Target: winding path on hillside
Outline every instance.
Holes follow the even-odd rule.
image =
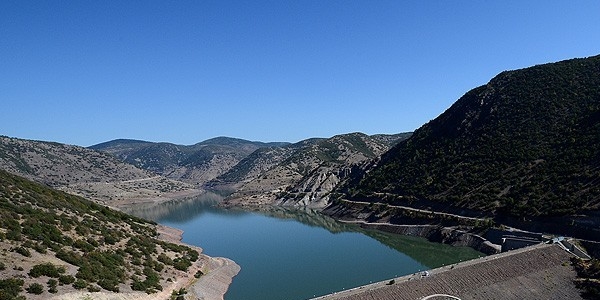
[[[374,204],[377,205],[382,205],[389,208],[396,208],[421,213],[432,214],[442,216],[450,217],[467,220],[476,221],[487,221],[487,219],[483,218],[469,217],[456,214],[449,213],[429,210],[420,209],[407,206],[393,205],[385,203],[371,202],[355,201],[344,199],[341,201],[344,202],[354,204],[370,205]]]

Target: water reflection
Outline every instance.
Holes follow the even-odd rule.
[[[223,200],[223,196],[217,194],[212,192],[206,192],[193,198],[179,199],[155,204],[151,203],[122,208],[123,211],[132,215],[157,222],[182,223],[188,222],[206,213],[210,213],[236,215],[242,215],[247,213],[242,210],[232,209],[227,210],[215,207]]]
[[[405,254],[429,268],[435,268],[467,260],[486,255],[468,247],[456,247],[439,243],[430,242],[424,238],[397,234],[376,230],[366,229],[354,224],[342,223],[311,209],[299,209],[279,207],[264,207],[255,210],[267,216],[282,219],[293,219],[308,226],[324,228],[333,233],[350,232],[358,232],[368,236],[378,241],[388,247]]]
[[[155,204],[137,205],[123,210],[136,216],[162,223],[181,224],[187,223],[206,214],[213,214],[222,216],[239,217],[254,213],[258,213],[265,216],[282,220],[293,220],[308,226],[322,228],[334,234],[346,232],[357,232],[369,236],[384,245],[401,253],[405,254],[421,264],[430,268],[436,268],[485,255],[468,247],[455,247],[438,243],[432,243],[423,238],[395,234],[381,231],[364,229],[357,225],[339,222],[312,209],[291,208],[268,206],[257,208],[253,208],[251,212],[235,208],[229,208],[225,209],[217,206],[225,197],[212,192],[207,192],[199,196],[189,199],[177,200]]]

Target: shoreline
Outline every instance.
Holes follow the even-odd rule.
[[[157,239],[187,246],[198,251],[200,257],[198,261],[193,264],[186,277],[179,277],[177,281],[164,291],[159,293],[161,297],[168,299],[172,292],[181,288],[185,288],[187,292],[186,299],[211,300],[223,300],[226,293],[235,276],[236,276],[242,268],[232,260],[224,257],[213,257],[203,254],[203,248],[182,242],[184,230],[157,223],[156,227],[159,235]],[[207,191],[198,189],[177,192],[161,197],[141,200],[119,205],[118,209],[126,208],[131,206],[149,204],[156,205],[164,202],[182,200],[199,196]],[[199,270],[204,274],[199,278],[193,277]],[[182,285],[176,284],[182,279],[186,282]]]
[[[235,276],[236,276],[242,268],[232,260],[227,258],[219,257],[212,257],[202,253],[203,249],[200,247],[188,244],[182,242],[183,230],[176,228],[158,224],[157,229],[159,235],[159,239],[174,243],[181,244],[197,250],[200,254],[199,260],[193,264],[186,277],[178,277],[174,284],[159,294],[163,294],[167,291],[166,295],[167,299],[171,294],[171,292],[180,288],[185,288],[188,293],[186,299],[219,300],[223,300],[226,293]],[[198,278],[194,277],[198,270],[205,274]],[[182,285],[176,284],[182,280],[185,282]]]
[[[202,253],[202,248],[181,242],[183,231],[179,229],[158,224],[156,229],[159,233],[158,239],[187,246],[196,250],[200,253],[199,259],[190,266],[187,272],[175,275],[175,280],[168,285],[164,286],[163,290],[153,294],[147,294],[144,292],[132,292],[116,293],[104,291],[98,292],[78,291],[54,296],[49,299],[54,300],[79,300],[83,299],[106,300],[135,300],[139,299],[152,300],[161,300],[170,299],[172,292],[183,288],[188,292],[185,296],[185,300],[223,300],[226,293],[233,279],[241,269],[235,262],[229,259],[220,257],[211,257]],[[195,275],[199,270],[205,274],[196,279]]]
[[[156,227],[158,235],[157,239],[173,243],[184,245],[193,249],[197,250],[200,255],[198,261],[192,265],[185,276],[178,276],[176,281],[162,291],[158,293],[150,295],[144,294],[144,299],[168,299],[173,291],[185,288],[187,292],[186,299],[193,300],[223,300],[226,293],[235,276],[236,276],[242,268],[232,260],[224,257],[213,257],[203,254],[203,248],[182,242],[184,231],[180,229],[157,223]],[[119,210],[137,205],[145,205],[150,204],[155,205],[170,201],[184,200],[198,196],[207,191],[200,189],[194,189],[167,194],[161,197],[151,198],[136,199],[132,202],[124,203],[120,203],[115,208]],[[194,276],[200,270],[203,274],[199,279]],[[139,297],[131,298],[133,299],[139,299]],[[180,284],[183,280],[184,284]]]

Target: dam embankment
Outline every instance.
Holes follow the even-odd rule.
[[[319,297],[314,299],[329,300],[337,299],[352,300],[368,299],[393,300],[407,300],[422,299],[427,296],[439,294],[451,295],[464,300],[471,299],[581,299],[580,292],[575,286],[574,282],[576,274],[569,261],[573,255],[557,245],[542,244],[493,255],[431,270],[426,273],[417,273]]]

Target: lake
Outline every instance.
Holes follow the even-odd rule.
[[[222,198],[214,193],[207,193],[197,198],[163,203],[154,206],[138,207],[124,211],[166,225],[184,230],[183,241],[203,248],[206,255],[230,258],[241,266],[241,271],[234,279],[225,297],[226,300],[271,299],[305,299],[421,271],[485,255],[470,248],[433,243],[421,238],[398,235],[377,231],[368,231],[354,225],[341,223],[310,210],[292,210],[274,207],[263,211],[247,211],[235,209],[223,209],[215,206]]]

